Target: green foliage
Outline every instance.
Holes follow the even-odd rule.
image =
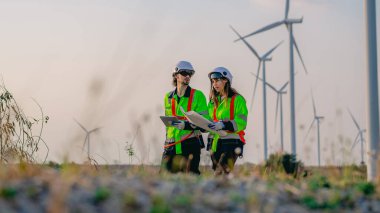
[[[314,197],[310,195],[307,195],[301,198],[301,203],[302,203],[310,209],[316,209],[320,208],[320,205]]]
[[[373,195],[376,191],[376,187],[373,183],[369,182],[360,182],[356,184],[356,189],[362,193],[367,196]]]
[[[102,202],[106,200],[110,197],[111,194],[108,188],[104,187],[98,187],[95,192],[94,198],[94,202],[97,204]]]
[[[178,205],[179,206],[186,207],[191,205],[192,203],[192,197],[193,196],[189,195],[181,194],[183,195],[179,195],[174,198],[174,204]]]
[[[170,213],[171,211],[167,203],[163,197],[156,195],[154,195],[152,201],[153,205],[150,211],[150,213]]]
[[[340,197],[334,197],[333,199],[323,200],[321,201],[317,200],[317,198],[311,195],[306,195],[301,198],[301,203],[309,208],[314,210],[317,209],[334,209],[340,206],[341,201]]]
[[[129,157],[129,162],[131,165],[133,157],[135,156],[135,152],[133,146],[133,144],[128,144],[130,143],[126,142],[125,150],[127,153]]]
[[[15,188],[8,186],[9,187],[5,187],[1,189],[0,193],[3,198],[10,199],[14,198],[17,194],[17,190]]]
[[[41,137],[44,124],[49,120],[49,116],[44,116],[41,108],[36,101],[36,104],[40,107],[41,117],[38,119],[26,116],[22,110],[18,105],[12,94],[2,85],[0,85],[0,161],[4,163],[19,161],[32,162],[36,162],[35,155],[39,148],[39,143],[43,142],[48,150],[49,150],[46,144]],[[40,123],[39,130],[35,125]],[[38,134],[34,134],[37,130]],[[47,154],[45,158],[46,161]]]
[[[329,182],[327,177],[318,175],[314,175],[316,176],[312,176],[308,181],[308,186],[310,190],[315,191],[316,191],[321,188],[330,188],[331,186],[330,182]]]

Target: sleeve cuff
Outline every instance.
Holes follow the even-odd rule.
[[[226,130],[234,132],[235,131],[233,123],[230,121],[223,121],[224,126],[223,130]]]

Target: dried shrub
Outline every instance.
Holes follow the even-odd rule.
[[[301,176],[303,176],[307,173],[305,173],[303,164],[301,161],[297,161],[296,156],[297,155],[286,153],[276,153],[270,155],[268,160],[265,163],[265,169],[268,174],[274,173],[281,174],[294,175],[292,176],[296,178]]]
[[[11,93],[2,85],[0,85],[0,158],[0,162],[7,163],[20,161],[31,162],[36,162],[36,154],[39,149],[40,141],[44,144],[48,150],[45,159],[46,160],[49,151],[48,147],[41,137],[44,123],[47,123],[49,116],[44,116],[40,105],[36,102],[40,109],[41,117],[38,119],[26,116],[19,106]],[[40,124],[38,128],[36,124]],[[34,134],[37,130],[38,134]]]

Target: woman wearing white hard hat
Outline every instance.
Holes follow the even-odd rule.
[[[221,137],[219,134],[211,133],[209,135],[207,148],[210,152],[213,165],[213,170],[215,171],[215,175],[226,174],[231,172],[238,157],[243,157],[243,148],[245,143],[244,134],[244,130],[246,129],[248,112],[245,99],[234,89],[231,86],[233,78],[229,70],[223,67],[218,67],[208,74],[211,84],[208,107],[209,115],[213,121],[209,126],[209,128],[215,131],[223,130],[227,132],[227,135]]]

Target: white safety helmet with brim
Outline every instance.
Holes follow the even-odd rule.
[[[224,67],[218,67],[213,70],[213,71],[208,74],[208,76],[210,80],[213,79],[226,78],[230,83],[232,86],[232,80],[233,76],[232,75],[228,69]]]
[[[194,69],[190,62],[186,61],[179,61],[176,66],[174,70],[173,75],[174,75],[181,72],[182,71],[183,73],[183,71],[187,72],[192,75],[195,73]]]

